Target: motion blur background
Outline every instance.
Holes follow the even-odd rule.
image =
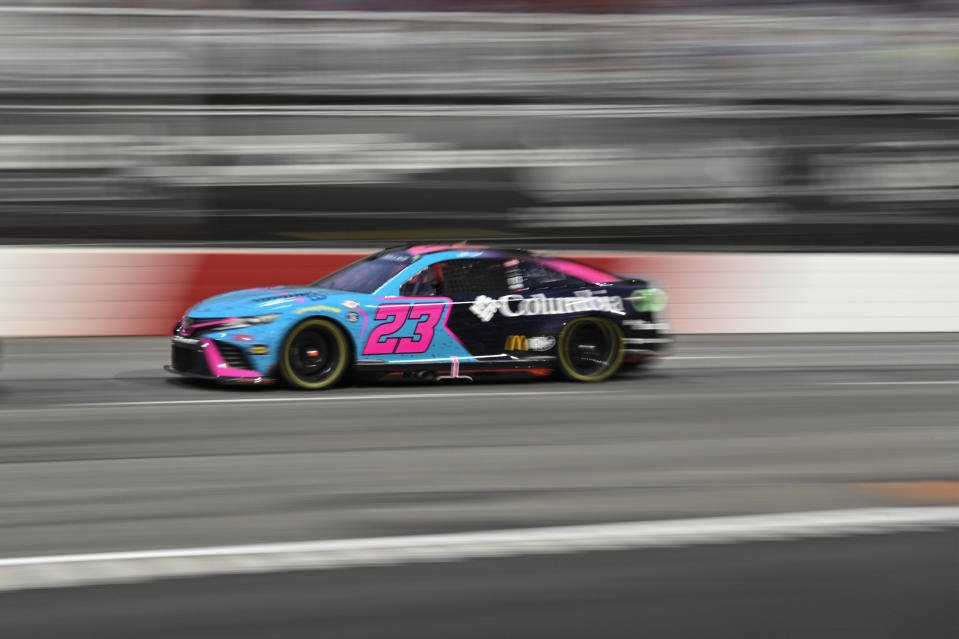
[[[959,637],[959,519],[957,190],[959,186],[959,10],[952,0],[459,0],[147,0],[138,2],[4,2],[0,8],[0,624],[4,637],[277,637],[282,636],[391,637]],[[588,387],[553,382],[402,387],[359,384],[309,396],[282,388],[231,390],[164,378],[169,329],[200,298],[235,288],[308,281],[376,247],[412,240],[465,240],[573,251],[621,274],[649,275],[667,288],[678,350],[659,367]],[[202,558],[175,549],[300,541],[397,536],[665,520],[669,535],[628,539],[619,550],[559,554],[331,571],[281,571],[389,560],[317,558],[296,546],[278,559],[236,550]],[[750,517],[723,538],[690,518]],[[168,548],[149,557],[74,555]],[[161,575],[207,578],[124,584]],[[516,553],[548,551],[527,537]],[[459,560],[486,553],[474,539]],[[771,522],[787,522],[793,532],[769,534]],[[410,552],[432,557],[429,543]]]
[[[7,242],[252,242],[351,245],[429,238],[601,242],[669,249],[954,250],[959,154],[956,131],[957,12],[952,1],[764,2],[656,0],[416,0],[212,1],[174,2],[6,2],[0,11],[0,237]]]

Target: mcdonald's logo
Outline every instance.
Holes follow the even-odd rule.
[[[505,350],[508,351],[525,351],[529,350],[529,345],[527,337],[523,335],[509,335],[506,341]]]

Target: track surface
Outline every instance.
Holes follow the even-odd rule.
[[[0,557],[478,530],[584,523],[916,504],[866,487],[862,483],[958,478],[959,343],[955,336],[878,336],[714,337],[681,340],[675,358],[650,371],[594,386],[555,381],[440,385],[366,384],[313,394],[273,388],[231,389],[185,383],[158,370],[168,357],[165,338],[6,340],[0,378]]]
[[[378,536],[652,519],[944,503],[933,491],[904,493],[881,488],[887,482],[958,479],[959,342],[955,336],[865,336],[717,337],[681,340],[676,357],[649,371],[591,387],[554,381],[454,385],[364,384],[312,395],[274,388],[229,389],[186,383],[160,373],[168,349],[165,338],[7,340],[0,378],[0,557]],[[0,595],[4,631],[15,637],[353,637],[638,637],[954,637],[959,629],[959,545],[956,530],[510,558],[372,568],[187,579],[136,584],[11,592]]]
[[[606,552],[392,567],[169,581],[143,584],[18,592],[0,595],[5,634],[11,637],[54,638],[127,638],[240,639],[266,637],[388,637],[397,639],[523,637],[554,639],[594,637],[784,638],[953,639],[959,632],[956,602],[959,598],[959,547],[955,531],[623,552]]]

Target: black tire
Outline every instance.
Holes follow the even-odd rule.
[[[608,319],[597,317],[581,317],[573,320],[566,325],[560,334],[557,347],[559,374],[570,380],[584,382],[599,382],[610,378],[619,370],[625,355],[622,332],[618,325]]]
[[[293,388],[308,390],[326,389],[341,381],[348,371],[352,360],[350,341],[335,321],[323,318],[311,318],[295,326],[287,335],[283,341],[279,358],[279,370],[284,381]]]

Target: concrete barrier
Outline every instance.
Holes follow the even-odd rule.
[[[618,273],[650,277],[669,291],[669,318],[676,333],[917,332],[959,331],[959,256],[940,254],[644,254],[620,252],[565,252],[561,253]],[[234,289],[283,284],[305,284],[370,252],[366,250],[253,250],[9,247],[0,249],[0,337],[147,335],[167,334],[186,308],[203,298]]]

